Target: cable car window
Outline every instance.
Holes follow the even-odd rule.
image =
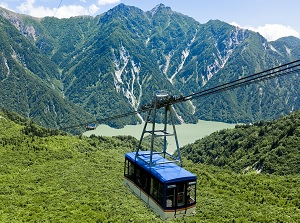
[[[177,187],[177,206],[181,206],[185,205],[185,184],[178,184]]]
[[[192,204],[196,202],[196,183],[188,185],[187,192],[187,204]]]
[[[127,159],[125,159],[124,171],[124,175],[127,176],[129,175],[129,160]]]
[[[167,187],[166,196],[166,207],[174,207],[175,205],[175,193],[176,193],[175,191],[176,185],[170,185]]]
[[[132,180],[134,180],[134,171],[135,167],[133,163],[131,162],[129,162],[128,173],[129,173],[128,178]]]
[[[158,186],[158,202],[162,207],[163,205],[163,184],[159,183],[158,184],[159,188]]]
[[[151,178],[150,189],[150,194],[162,207],[163,203],[163,185],[157,180],[153,178]]]
[[[151,178],[150,193],[152,197],[156,200],[157,200],[158,192],[158,181],[155,179]]]
[[[140,181],[142,190],[143,189],[147,194],[148,192],[148,177],[149,177],[147,173],[145,171],[141,170]]]
[[[136,167],[136,176],[135,181],[138,186],[141,187],[141,182],[140,175],[141,177],[140,169]]]

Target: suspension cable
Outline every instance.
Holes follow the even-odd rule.
[[[54,18],[55,17],[61,5],[63,0],[60,0],[60,2],[54,14]]]
[[[248,76],[223,84],[216,86],[212,88],[208,89],[195,93],[192,94],[183,98],[182,100],[185,101],[193,99],[222,91],[229,90],[245,85],[248,85],[252,83],[258,82],[269,79],[272,79],[276,77],[283,76],[294,73],[299,72],[300,68],[300,60],[299,60],[286,64],[264,71]],[[288,66],[291,65],[290,67],[285,67]]]
[[[201,97],[216,93],[233,89],[243,86],[262,81],[272,79],[277,77],[284,76],[295,73],[300,72],[300,59],[292,62],[285,64],[263,71],[232,81],[201,91],[194,93],[184,97],[182,96],[177,98],[173,97],[169,100],[164,103],[166,104],[174,104],[195,99]],[[93,122],[101,123],[129,116],[134,115],[148,111],[154,108],[152,104],[147,104],[149,105],[144,106],[140,109],[130,112],[108,117],[100,119],[97,119],[93,121],[76,125],[61,128],[61,130],[85,126]],[[165,105],[160,105],[163,106]]]

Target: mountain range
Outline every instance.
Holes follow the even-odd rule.
[[[121,4],[96,17],[84,16],[74,17],[67,19],[58,19],[53,17],[37,18],[19,14],[0,8],[0,70],[0,107],[14,111],[44,126],[58,128],[81,124],[137,110],[151,101],[154,90],[166,89],[171,95],[187,95],[292,61],[300,59],[300,39],[293,37],[286,37],[270,42],[259,34],[246,29],[239,28],[218,20],[211,20],[203,25],[192,18],[177,12],[162,4],[147,12],[135,7]],[[273,119],[299,109],[300,107],[298,74],[262,82],[217,94],[174,105],[178,123],[186,122],[195,123],[198,119],[245,123]],[[144,117],[144,113],[119,119],[111,119],[106,123],[115,127],[121,127],[125,124],[133,124],[141,122]]]

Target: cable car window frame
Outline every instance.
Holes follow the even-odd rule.
[[[176,205],[177,207],[181,207],[185,205],[186,197],[186,182],[181,182],[177,184],[176,191]]]
[[[166,188],[166,208],[174,208],[176,203],[175,201],[176,197],[176,187],[178,186],[174,185],[167,185]],[[170,191],[172,192],[169,192]]]
[[[124,175],[125,176],[129,178],[131,180],[135,182],[135,164],[130,161],[131,160],[125,159]]]
[[[125,159],[124,170],[124,176],[128,177],[129,175],[129,162],[131,162],[127,159]]]
[[[188,207],[193,205],[196,204],[196,181],[182,181],[174,184],[175,183],[169,184],[167,184],[165,188],[166,192],[165,197],[165,208],[168,209],[180,208],[184,207]]]
[[[149,173],[143,169],[141,167],[140,169],[140,179],[141,189],[148,194],[149,194]]]
[[[152,176],[151,175],[150,184],[150,193],[149,193],[152,198],[162,207],[163,207],[164,199],[163,193],[164,185],[161,181]]]
[[[191,179],[185,179],[186,175],[176,178],[168,177],[171,175],[161,175],[161,171],[165,171],[164,167],[156,166],[152,168],[147,167],[142,160],[135,160],[134,152],[126,154],[125,159],[124,176],[128,181],[125,180],[125,185],[129,186],[137,196],[151,206],[154,210],[159,210],[155,208],[160,208],[163,212],[162,216],[168,216],[168,213],[177,213],[184,211],[189,214],[195,213],[196,201],[196,191],[197,177],[191,176],[190,172],[187,176]],[[181,168],[177,166],[176,168]]]
[[[187,190],[187,205],[192,205],[196,203],[196,182],[188,182],[187,187],[188,185]]]

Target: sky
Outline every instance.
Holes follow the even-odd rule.
[[[300,1],[298,0],[208,0],[0,0],[0,6],[15,12],[30,15],[36,17],[54,16],[58,18],[67,18],[80,15],[88,15],[95,16],[107,11],[112,8],[121,3],[132,6],[136,6],[144,11],[148,11],[152,9],[157,5],[161,3],[170,7],[174,11],[190,16],[202,24],[207,22],[212,19],[217,19],[239,27],[249,29],[258,32],[265,37],[269,42],[285,36],[295,36],[300,38]]]

